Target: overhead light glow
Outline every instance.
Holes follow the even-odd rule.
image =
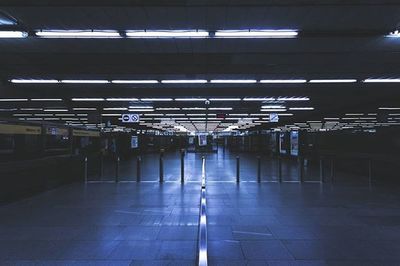
[[[106,98],[106,101],[138,101],[138,98]]]
[[[219,30],[215,32],[215,37],[220,38],[293,38],[297,37],[298,33],[296,30]]]
[[[305,83],[308,81],[304,79],[293,79],[277,80],[267,80],[263,79],[265,80],[260,80],[260,83],[271,84],[290,84]]]
[[[251,83],[257,83],[257,80],[251,79],[214,79],[209,81],[212,83],[220,83],[218,84],[225,83],[233,84],[236,83],[246,83],[244,84]]]
[[[118,84],[154,84],[159,83],[158,80],[112,80],[111,83]]]
[[[290,107],[289,110],[299,111],[314,110],[314,108],[312,107]]]
[[[283,112],[287,110],[285,109],[261,109],[261,111],[268,112]]]
[[[161,108],[156,108],[156,110],[161,110],[159,111],[163,110],[161,111],[176,110],[180,110],[180,108],[174,107],[167,107],[163,108],[165,107],[159,107]]]
[[[357,79],[312,79],[314,80],[310,80],[309,83],[353,83],[357,82]]]
[[[24,98],[0,98],[0,102],[15,102],[28,101],[28,99]]]
[[[102,109],[105,111],[113,111],[124,110],[128,110],[128,108],[122,107],[107,107]]]
[[[380,107],[377,109],[382,110],[400,110],[400,107]]]
[[[209,37],[209,33],[207,31],[199,30],[163,30],[151,31],[147,31],[139,30],[141,31],[133,30],[129,30],[127,31],[126,32],[126,36],[130,38],[205,38]]]
[[[275,100],[275,98],[271,97],[246,97],[242,100],[245,101],[271,101]]]
[[[0,31],[0,38],[26,38],[28,35],[28,33],[23,31]]]
[[[195,83],[200,84],[198,83],[202,84],[206,83],[209,81],[202,79],[196,79],[192,80],[162,80],[161,83],[168,84],[188,84]]]
[[[107,80],[61,80],[61,83],[74,84],[105,84],[110,82]]]
[[[280,108],[285,108],[285,106],[281,105],[263,105],[265,106],[261,106],[261,108],[268,109],[272,109],[277,108],[282,109]]]
[[[104,101],[104,98],[73,98],[70,100],[75,101]]]
[[[278,97],[277,100],[280,101],[308,101],[311,99],[307,97]]]
[[[11,83],[22,84],[50,84],[59,83],[59,81],[55,79],[11,79],[10,81]]]
[[[60,98],[31,98],[33,99],[29,99],[32,101],[64,101]]]
[[[208,99],[204,98],[175,98],[175,101],[205,101]]]
[[[42,38],[121,38],[121,36],[119,32],[114,30],[40,30],[42,31],[37,31],[36,30],[35,35]]]
[[[394,30],[396,31],[391,32],[387,35],[384,37],[395,38],[400,38],[400,35],[399,30]]]
[[[210,108],[207,109],[211,110],[231,110],[234,108],[230,107],[214,107]]]
[[[75,111],[93,111],[97,110],[97,108],[91,107],[77,107],[72,109]]]
[[[208,100],[213,101],[239,101],[242,99],[240,98],[211,98]]]
[[[139,100],[144,101],[154,101],[152,102],[157,101],[173,101],[173,99],[171,98],[142,98]]]
[[[371,78],[363,80],[364,83],[398,83],[400,82],[400,78],[396,78],[380,79],[374,79]]]

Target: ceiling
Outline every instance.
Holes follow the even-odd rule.
[[[321,1],[270,0],[206,1],[132,1],[113,0],[111,6],[108,1],[39,1],[11,1],[3,0],[0,4],[0,30],[26,30],[31,36],[21,39],[0,39],[0,98],[62,98],[63,102],[0,102],[1,109],[67,107],[72,112],[74,107],[96,107],[102,113],[115,113],[102,110],[108,107],[127,107],[131,105],[150,105],[155,108],[169,106],[180,108],[179,113],[205,113],[181,109],[190,107],[207,108],[233,107],[230,111],[216,111],[206,110],[206,113],[243,114],[260,113],[260,106],[267,104],[281,104],[287,107],[314,107],[312,111],[293,111],[293,116],[282,116],[279,123],[254,123],[251,128],[267,128],[311,121],[322,121],[326,118],[341,118],[352,113],[371,114],[385,112],[378,107],[400,107],[400,91],[398,83],[362,83],[366,78],[400,78],[400,38],[385,38],[386,34],[397,29],[400,21],[400,3],[396,1],[327,0]],[[291,39],[223,39],[215,38],[193,39],[47,39],[34,36],[35,30],[69,30],[73,29],[116,30],[204,30],[212,32],[219,30],[276,29],[295,29],[299,31],[299,37]],[[165,84],[13,84],[9,80],[13,78],[42,79],[103,79],[107,80],[124,79],[152,79],[156,80],[181,79],[306,79],[357,79],[358,82],[346,84],[314,84],[309,82],[297,84]],[[295,97],[309,97],[310,101],[284,102],[212,101],[209,106],[203,102],[107,102],[73,102],[72,97],[114,97],[145,98],[166,97],[170,98],[189,97],[213,98],[218,97]],[[25,110],[1,111],[0,116],[15,118],[15,114],[31,113]],[[119,124],[118,117],[107,117],[102,120]],[[237,122],[231,119],[222,129]],[[16,23],[6,23],[7,18]]]

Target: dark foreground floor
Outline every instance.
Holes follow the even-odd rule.
[[[209,261],[211,265],[400,265],[400,194],[394,189],[374,189],[313,184],[279,183],[227,183],[209,182],[207,194],[208,210]],[[75,184],[55,190],[21,201],[0,207],[0,265],[193,265],[196,261],[196,255],[200,189],[200,183],[181,184],[172,182],[161,185],[157,183]]]

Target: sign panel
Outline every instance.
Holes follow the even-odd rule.
[[[16,125],[8,124],[0,124],[0,134],[17,134],[36,135],[40,135],[42,131],[41,127],[31,126]]]
[[[299,135],[298,131],[291,131],[290,136],[290,145],[291,149],[290,151],[291,155],[296,156],[298,156],[299,150],[299,138],[298,140]]]
[[[63,128],[51,127],[47,127],[46,130],[46,134],[49,135],[55,135],[68,136],[69,134],[68,129]]]
[[[122,115],[121,119],[123,123],[138,123],[140,121],[140,117],[139,114],[122,114]]]
[[[270,122],[279,122],[279,117],[277,113],[271,113],[270,112],[269,117]]]
[[[200,146],[207,146],[207,135],[205,134],[200,134],[202,135],[198,135],[199,145]]]
[[[83,130],[77,129],[73,129],[73,136],[88,137],[100,137],[100,132],[98,131]]]
[[[137,148],[139,147],[138,140],[138,136],[131,136],[131,148]]]

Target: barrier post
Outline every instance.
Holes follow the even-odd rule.
[[[140,182],[141,180],[141,156],[138,156],[137,159],[136,172],[137,170],[136,176],[137,182]]]
[[[261,183],[261,157],[259,156],[257,156],[257,182],[260,183]]]
[[[163,165],[164,165],[163,163],[164,149],[161,149],[160,151],[159,168],[159,182],[162,183],[164,182],[164,169]]]
[[[115,182],[118,183],[119,181],[119,170],[120,158],[118,155],[116,162],[116,169]]]
[[[183,185],[184,181],[184,154],[185,150],[183,149],[181,149],[181,182]]]
[[[236,158],[236,182],[239,183],[240,181],[240,158],[238,155]]]

